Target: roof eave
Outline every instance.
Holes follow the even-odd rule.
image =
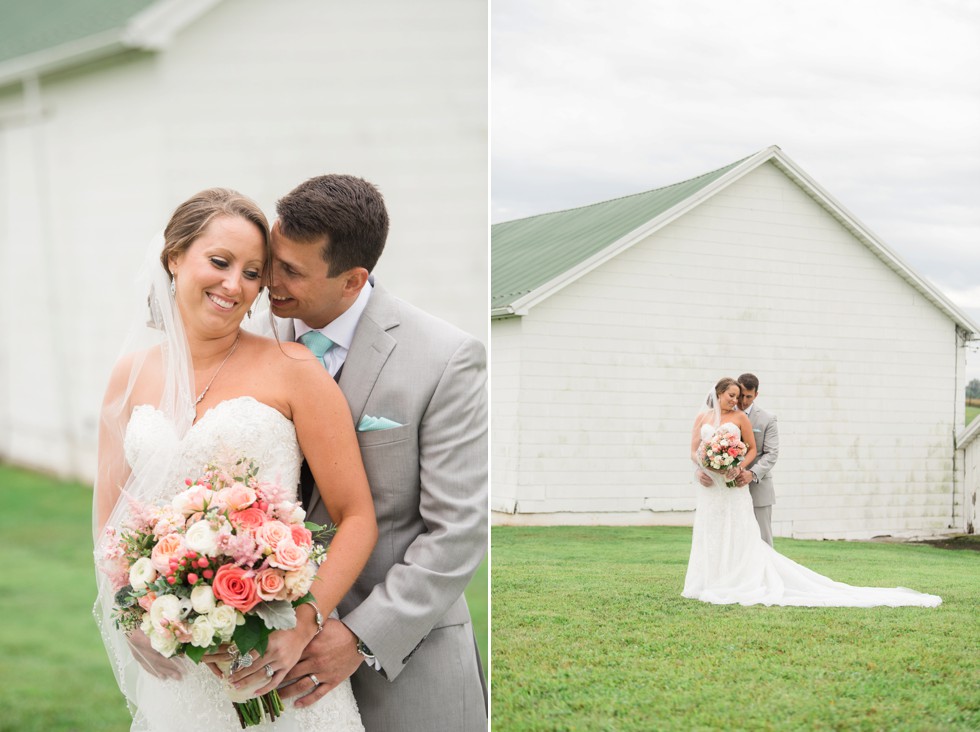
[[[955,323],[959,327],[965,331],[967,339],[974,339],[980,332],[980,326],[954,304],[930,282],[919,276],[875,234],[862,223],[828,192],[811,178],[781,151],[777,149],[772,157],[772,162],[845,227],[846,230],[861,241],[887,265]]]
[[[133,16],[122,26],[33,53],[10,59],[0,64],[0,88],[26,79],[33,78],[104,58],[129,50],[142,50],[156,52],[166,48],[178,32],[209,10],[221,0],[161,0]]]
[[[511,303],[510,307],[525,312],[597,267],[621,253],[702,203],[713,195],[758,166],[770,159],[780,148],[771,146],[746,159],[740,164],[703,188],[580,263],[534,289]]]

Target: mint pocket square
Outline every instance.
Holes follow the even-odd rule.
[[[364,415],[357,426],[357,432],[363,432],[389,429],[402,426],[401,424],[392,420],[382,417],[376,417]]]

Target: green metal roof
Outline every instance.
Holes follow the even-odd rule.
[[[0,0],[0,63],[108,31],[124,27],[131,18],[153,4],[157,0]]]
[[[745,158],[722,168],[679,183],[649,191],[582,207],[496,224],[491,227],[491,308],[506,307],[525,295],[593,256],[631,232],[688,198],[743,162]]]

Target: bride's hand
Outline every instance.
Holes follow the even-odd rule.
[[[145,670],[157,678],[178,680],[182,678],[181,662],[176,658],[167,658],[154,649],[149,639],[142,630],[137,629],[127,635],[127,639],[132,655]]]
[[[735,466],[730,468],[726,471],[725,476],[726,480],[731,481],[735,480],[740,475],[741,471],[740,467]]]
[[[263,680],[267,682],[255,689],[254,695],[259,696],[273,690],[282,682],[286,675],[299,661],[303,651],[313,636],[316,626],[311,630],[303,624],[299,624],[295,629],[275,631],[270,635],[266,652],[254,660],[250,666],[239,670],[229,677],[230,682],[237,687],[251,687]]]

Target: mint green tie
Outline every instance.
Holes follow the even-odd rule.
[[[305,346],[326,366],[326,364],[323,360],[325,354],[335,345],[333,341],[328,338],[318,331],[309,331],[299,338],[299,341]]]

